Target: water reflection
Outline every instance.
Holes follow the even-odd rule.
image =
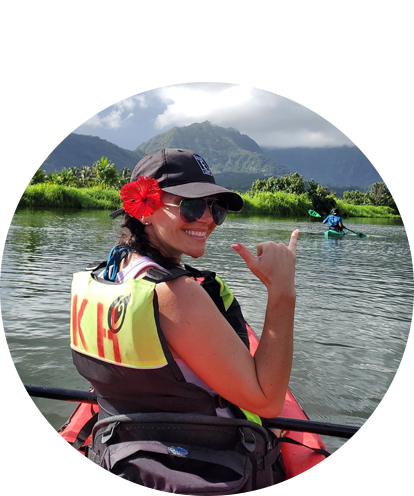
[[[265,240],[288,243],[293,229],[300,228],[296,274],[297,299],[294,361],[290,386],[311,419],[340,423],[362,424],[375,409],[392,381],[402,356],[410,327],[413,301],[413,280],[411,255],[404,228],[400,221],[379,220],[363,223],[354,219],[346,224],[352,229],[369,233],[369,238],[359,238],[351,234],[340,240],[325,240],[321,223],[303,219],[285,219],[242,218],[234,215],[216,230],[208,242],[207,254],[198,260],[185,259],[190,265],[217,271],[230,285],[241,304],[246,319],[259,335],[262,329],[267,296],[263,285],[253,277],[242,259],[229,247],[232,242],[242,242],[254,253],[257,242]],[[81,378],[72,365],[69,348],[70,288],[72,273],[83,269],[91,261],[104,259],[120,234],[120,220],[113,221],[103,211],[55,211],[17,210],[8,234],[2,265],[1,292],[3,321],[10,350],[20,376],[24,382],[60,387],[87,389],[89,385]],[[52,425],[58,428],[73,410],[73,404],[36,399],[36,403]],[[329,437],[326,442],[332,451],[345,441]]]

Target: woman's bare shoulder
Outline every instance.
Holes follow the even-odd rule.
[[[184,276],[171,281],[157,284],[156,291],[160,305],[165,306],[169,304],[178,305],[179,307],[186,306],[190,302],[194,305],[201,304],[212,303],[211,299],[203,288],[194,279]]]

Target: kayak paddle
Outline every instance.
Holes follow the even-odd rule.
[[[275,427],[288,430],[312,433],[323,435],[327,435],[344,438],[349,438],[359,430],[359,427],[355,426],[336,424],[307,420],[279,417],[272,419],[267,419],[269,427]],[[23,384],[30,396],[68,401],[94,403],[98,402],[95,394],[91,392],[81,391],[55,387],[39,386],[28,384]]]
[[[369,236],[361,232],[356,232],[344,226],[344,228],[351,232],[355,234],[359,237],[367,237]]]
[[[315,211],[313,210],[308,210],[309,215],[313,217],[316,217],[321,218],[321,215]]]
[[[326,435],[350,439],[359,429],[359,427],[347,425],[326,423],[327,422],[318,422],[291,418],[277,417],[278,418],[267,419],[267,423],[269,427],[295,431],[312,433],[320,435]]]
[[[350,229],[345,226],[342,226],[346,229],[351,232],[355,234],[359,237],[367,237],[369,236],[361,232],[356,232]],[[313,210],[308,210],[309,215],[313,217],[322,218],[322,217],[320,214]]]
[[[31,397],[35,397],[58,400],[78,402],[97,403],[97,397],[95,393],[91,392],[81,391],[63,388],[50,387],[46,386],[39,386],[28,384],[24,384],[27,391]]]

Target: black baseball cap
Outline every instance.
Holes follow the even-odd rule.
[[[135,182],[141,176],[153,178],[157,180],[161,189],[166,192],[187,198],[199,198],[216,195],[220,195],[228,205],[229,210],[236,211],[242,210],[243,202],[241,196],[236,193],[216,184],[214,177],[208,165],[202,157],[190,150],[169,148],[171,149],[162,149],[154,153],[148,155],[141,159],[135,167],[132,173],[130,182]],[[109,215],[113,218],[124,213],[123,207]]]

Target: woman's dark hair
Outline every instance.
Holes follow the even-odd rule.
[[[148,236],[144,230],[144,225],[137,219],[125,213],[125,219],[121,226],[128,230],[122,236],[119,242],[121,245],[142,256],[146,256],[152,259],[152,260],[166,269],[171,269],[179,266],[179,262],[172,258],[166,257],[161,254],[159,250],[150,244]]]

